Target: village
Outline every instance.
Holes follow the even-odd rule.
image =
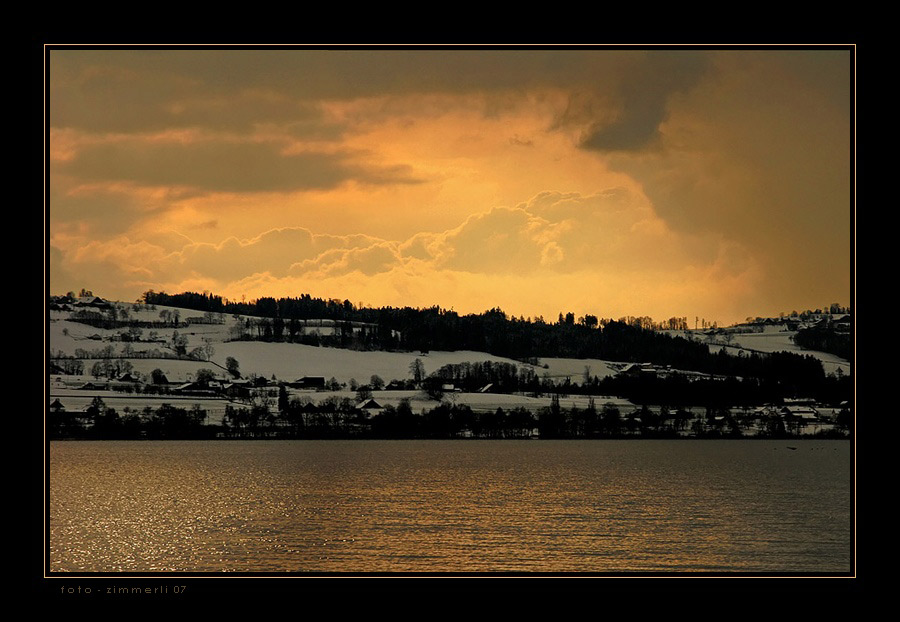
[[[340,438],[361,437],[510,438],[698,438],[845,437],[852,433],[850,402],[824,403],[801,397],[763,404],[702,407],[682,404],[648,403],[638,399],[591,393],[587,380],[680,378],[688,381],[727,383],[730,378],[657,364],[573,359],[542,359],[537,365],[476,352],[368,352],[295,343],[268,343],[239,339],[241,331],[254,330],[253,319],[134,303],[111,302],[95,296],[52,297],[49,304],[48,419],[53,438],[97,438],[107,434],[145,438],[160,434],[160,412],[195,424],[172,433],[205,438]],[[528,391],[500,391],[495,383],[464,387],[425,372],[470,364],[508,367],[535,380]],[[726,340],[731,348],[746,348],[746,340],[765,335],[782,340],[788,334],[790,318],[779,323],[769,318],[727,330],[717,328],[691,334],[689,338],[710,340],[711,348]],[[304,321],[301,331],[316,338],[340,330],[334,321]],[[822,361],[849,372],[849,362],[821,352]],[[373,329],[358,322],[353,331]],[[825,318],[806,318],[802,321],[822,322]],[[831,321],[845,325],[844,316]]]

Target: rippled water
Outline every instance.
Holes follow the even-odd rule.
[[[852,572],[852,465],[849,441],[793,441],[794,451],[784,441],[625,441],[360,441],[52,442],[50,448],[50,570],[83,572],[150,571],[207,572],[628,572]]]

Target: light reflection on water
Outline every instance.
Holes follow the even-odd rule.
[[[214,572],[628,572],[632,571],[787,572],[851,572],[851,453],[849,441],[793,441],[794,452],[782,441],[625,441],[316,441],[52,442],[50,453],[50,571],[98,572],[141,571]]]

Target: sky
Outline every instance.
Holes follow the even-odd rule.
[[[852,49],[450,49],[99,49],[48,49],[47,106],[49,191],[46,200],[49,288],[54,294],[85,289],[109,299],[134,301],[146,290],[211,292],[235,301],[306,294],[372,306],[440,306],[467,314],[499,307],[512,316],[555,320],[560,312],[611,318],[632,316],[704,318],[725,325],[753,317],[851,303],[854,127]]]

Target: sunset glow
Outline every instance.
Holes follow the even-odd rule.
[[[145,291],[209,291],[234,300],[309,294],[377,306],[439,306],[465,313],[500,307],[510,315],[554,319],[560,311],[616,318],[626,315],[683,316],[733,323],[754,316],[851,303],[853,188],[853,52],[847,49],[713,50],[274,50],[49,49],[49,288],[53,294],[86,288],[105,298],[134,301]]]

